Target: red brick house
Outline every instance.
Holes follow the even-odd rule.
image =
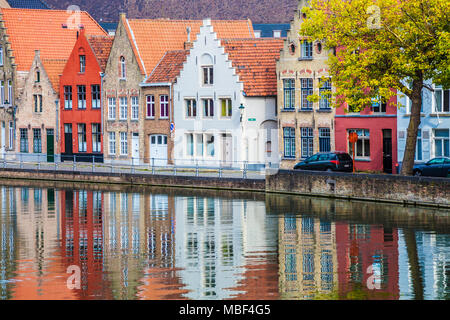
[[[102,115],[101,111],[102,99],[102,77],[112,45],[113,37],[107,36],[87,36],[83,29],[80,33],[60,79],[60,124],[61,136],[60,143],[62,160],[67,160],[103,162]]]

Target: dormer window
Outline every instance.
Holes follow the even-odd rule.
[[[255,38],[260,38],[261,36],[261,31],[259,30],[254,30],[254,34]]]
[[[281,31],[279,30],[274,30],[273,33],[273,37],[276,38],[280,38],[281,36]]]
[[[121,79],[125,79],[126,77],[126,62],[125,57],[121,56],[120,58],[120,62],[119,71],[120,72],[119,76]]]
[[[86,68],[86,57],[85,55],[81,55],[79,56],[80,66],[80,73],[84,73]]]

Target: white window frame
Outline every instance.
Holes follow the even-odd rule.
[[[9,121],[9,149],[13,149],[14,133],[14,123],[13,121]]]
[[[13,105],[13,101],[12,84],[12,80],[10,79],[7,81],[8,85],[8,100],[10,105]]]
[[[91,108],[94,109],[100,109],[101,101],[101,92],[100,85],[94,85],[96,84],[92,85],[91,86]],[[94,91],[94,88],[98,88],[98,91]],[[95,99],[94,94],[94,92],[97,97]]]
[[[85,110],[86,108],[86,103],[87,93],[86,91],[87,89],[85,85],[77,85],[77,100],[78,102],[77,109],[80,109]],[[80,88],[84,88],[84,91],[80,91]],[[80,97],[83,98],[85,99],[80,99]]]
[[[201,73],[202,81],[202,85],[205,86],[210,86],[214,84],[214,69],[212,65],[204,65],[206,66],[202,66],[201,70],[202,74]],[[205,74],[205,69],[211,70],[210,71]]]
[[[146,95],[146,111],[145,109],[147,119],[154,119],[155,117],[155,110],[156,112],[155,105],[155,96],[153,95]]]
[[[202,98],[202,115],[204,119],[213,119],[215,113],[214,99],[210,98]],[[205,108],[206,106],[205,104],[208,100],[210,103],[208,103],[207,109]],[[211,114],[211,102],[212,104],[212,116]],[[206,112],[207,111],[209,112]]]
[[[435,91],[433,92],[432,93],[432,109],[434,113],[442,114],[446,114],[450,113],[450,100],[449,103],[449,109],[448,111],[444,111],[444,99],[445,91],[447,91],[450,89],[445,89],[441,86],[437,86],[433,85]],[[438,111],[437,108],[437,96],[436,98],[437,92],[440,92],[440,99],[441,111]]]
[[[116,134],[113,130],[113,132],[108,132],[109,148],[109,154],[111,155],[115,155],[116,153]]]
[[[6,81],[2,80],[0,82],[0,100],[2,105],[4,105],[5,101],[5,82]]]
[[[64,86],[64,109],[68,109],[68,110],[72,109],[73,105],[73,87],[71,86]],[[70,92],[69,92],[65,89],[69,89],[70,87]],[[66,99],[70,97],[70,101],[69,99]]]
[[[92,135],[92,152],[95,153],[100,153],[101,151],[101,124],[99,123],[92,123],[91,126],[92,130],[91,133],[92,131],[91,137]],[[94,130],[94,129],[98,129],[99,130]],[[98,139],[99,141],[96,140]]]
[[[446,155],[444,151],[445,151],[444,147],[445,141],[448,141],[448,144],[450,144],[450,129],[442,128],[444,129],[433,129],[433,138],[432,143],[433,153],[434,157],[446,157],[450,156],[450,154]],[[448,136],[446,137],[436,137],[436,130],[443,131],[447,130],[446,131],[448,132]],[[441,155],[437,155],[436,148],[436,140],[440,140],[441,142],[441,146],[442,150]]]
[[[84,55],[79,55],[80,71],[78,72],[83,73],[85,73],[86,69],[86,56]]]
[[[128,133],[126,132],[120,132],[120,155],[128,155]]]
[[[122,96],[120,97],[119,98],[119,120],[127,120],[128,112],[128,99],[126,96]],[[124,102],[126,103],[123,103]]]
[[[169,96],[167,95],[160,95],[160,119],[168,119],[169,117]],[[163,110],[164,110],[166,114],[164,116],[163,114]],[[162,101],[165,99],[167,101]]]
[[[195,98],[185,98],[185,109],[186,107],[185,118],[188,119],[195,119],[197,116],[197,102]],[[195,112],[195,116],[194,114]]]
[[[138,120],[139,118],[139,97],[137,96],[132,96],[131,99],[131,120]]]
[[[232,115],[233,115],[232,106],[233,106],[232,99],[228,97],[224,97],[219,99],[220,103],[219,105],[220,107],[220,117],[223,119],[231,119]],[[223,101],[225,101],[225,115],[223,115]]]
[[[358,142],[355,143],[355,159],[358,160],[370,160],[371,154],[370,149],[370,130],[368,129],[361,129],[348,129],[347,132],[348,135],[351,132],[358,132],[359,130],[363,130],[362,131],[364,135],[360,136],[358,133],[358,140],[363,140],[362,145],[363,150],[362,151],[363,156],[358,156],[358,149],[357,151],[358,146]],[[370,155],[366,156],[365,143],[364,144],[365,139],[369,141],[369,154]],[[348,152],[351,157],[354,155],[350,149],[350,142],[347,143],[348,148]],[[367,131],[368,135],[365,135]]]
[[[4,46],[0,45],[0,66],[3,66],[4,64],[4,54],[3,47]]]
[[[115,120],[116,118],[116,98],[114,97],[109,97],[108,100],[108,120]]]
[[[119,78],[122,79],[126,79],[126,60],[124,56],[122,56],[119,58],[120,68],[120,73]]]

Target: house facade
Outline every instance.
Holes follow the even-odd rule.
[[[85,31],[82,30],[71,54],[64,68],[60,81],[59,98],[60,102],[60,149],[63,160],[76,161],[103,162],[102,116],[101,112],[102,98],[102,76],[112,43],[113,38],[108,36],[86,36]]]
[[[123,13],[119,21],[111,51],[105,71],[103,89],[105,97],[103,114],[105,120],[104,143],[104,154],[105,162],[116,162],[140,164],[145,162],[145,140],[149,140],[144,134],[144,111],[146,107],[140,88],[140,83],[145,83],[152,71],[167,51],[184,50],[184,43],[195,40],[201,24],[201,20],[175,20],[159,19],[155,20],[143,19],[127,19]],[[251,22],[247,20],[239,20],[235,21],[212,21],[217,26],[219,35],[232,38],[254,37]]]
[[[348,139],[350,133],[355,131],[358,135],[358,140],[355,145],[355,167],[356,171],[397,173],[397,111],[396,96],[387,102],[379,102],[366,108],[360,112],[352,112],[347,104],[336,109],[335,129],[336,150],[344,151],[353,156],[353,151]]]
[[[14,153],[16,145],[15,134],[14,134],[16,125],[15,121],[16,101],[16,94],[17,70],[11,48],[11,44],[5,28],[5,24],[3,19],[3,15],[0,15],[0,123],[0,157],[4,158],[6,154]]]
[[[175,128],[173,108],[173,86],[189,52],[188,50],[167,51],[161,60],[152,72],[146,82],[141,84],[141,90],[144,108],[142,108],[141,117],[145,120],[141,121],[143,128],[142,128],[144,139],[144,162],[159,166],[164,166],[168,164],[173,164],[173,159],[174,133]],[[186,48],[190,47],[192,43],[186,43]]]
[[[271,131],[276,125],[275,93],[267,92],[266,79],[275,79],[275,59],[281,47],[282,40],[266,39],[247,39],[219,40],[209,19],[205,19],[198,35],[174,86],[174,108],[175,132],[174,158],[176,164],[197,164],[203,166],[242,166],[245,162],[252,165],[265,165],[266,160],[271,161],[271,154],[267,157],[266,146],[271,136]],[[247,54],[260,54],[262,69],[253,69]],[[257,81],[253,72],[258,73],[263,83]],[[268,42],[272,51],[263,50]]]
[[[450,157],[450,90],[434,84],[430,80],[426,83],[433,88],[435,92],[432,92],[427,89],[423,89],[422,96],[421,122],[419,128],[416,147],[415,162],[420,163],[424,163],[434,158],[443,156]],[[399,107],[397,116],[398,148],[398,159],[400,166],[403,159],[406,144],[407,130],[410,121],[411,103],[410,99],[404,95],[399,93],[398,97]]]
[[[302,21],[307,17],[301,11],[307,1],[301,0],[290,24],[290,29],[284,42],[284,46],[277,63],[278,99],[279,157],[281,161],[281,168],[290,169],[298,162],[318,152],[326,152],[336,150],[334,130],[334,120],[335,110],[331,106],[331,97],[329,93],[334,91],[329,73],[327,62],[329,52],[323,48],[323,44],[319,41],[303,38],[299,36]],[[308,97],[312,95],[320,95],[321,99],[317,102],[308,101]]]
[[[35,160],[52,162],[59,159],[59,140],[60,136],[59,127],[59,77],[72,50],[81,29],[92,35],[106,35],[106,33],[87,12],[79,12],[79,24],[75,25],[71,22],[71,13],[64,10],[48,10],[0,8],[3,31],[7,34],[5,40],[9,45],[7,52],[8,56],[14,57],[15,72],[11,77],[12,88],[4,90],[13,92],[14,97],[15,123],[14,130],[10,130],[14,135],[12,150],[22,159],[29,158]],[[41,36],[50,33],[51,37]]]

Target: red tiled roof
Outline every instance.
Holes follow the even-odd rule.
[[[122,21],[126,27],[129,39],[133,45],[133,49],[139,64],[142,73],[149,74],[167,51],[180,50],[184,50],[184,42],[187,41],[187,27],[191,27],[190,38],[191,42],[195,41],[198,33],[203,22],[202,20],[178,20],[158,19],[154,20],[144,19],[127,19],[122,15]],[[250,38],[254,37],[252,24],[250,20],[212,20],[211,23],[219,39],[224,38]]]
[[[229,39],[221,40],[221,45],[225,47],[225,52],[228,53],[228,57],[244,85],[244,91],[247,96],[277,96],[276,60],[280,58],[280,51],[283,47],[283,39],[259,38],[257,39]]]
[[[53,87],[56,92],[59,92],[60,75],[62,75],[65,66],[67,62],[67,60],[63,59],[42,59],[42,63],[51,83]]]
[[[12,54],[15,58],[15,62],[19,71],[29,71],[35,54],[35,50],[40,50],[41,59],[68,59],[72,51],[76,41],[79,27],[71,28],[75,20],[72,12],[63,10],[18,9],[6,8],[0,9],[1,17],[4,22],[9,40],[13,51]],[[79,17],[79,21],[85,30],[87,35],[108,35],[88,13],[81,11]]]
[[[146,82],[149,83],[159,83],[174,82],[179,73],[182,68],[188,54],[189,54],[189,50],[178,50],[174,51],[167,51],[163,57],[154,69]]]
[[[87,36],[88,41],[99,63],[101,70],[104,71],[108,60],[112,45],[114,38],[113,36],[100,36],[96,35],[98,36]]]

